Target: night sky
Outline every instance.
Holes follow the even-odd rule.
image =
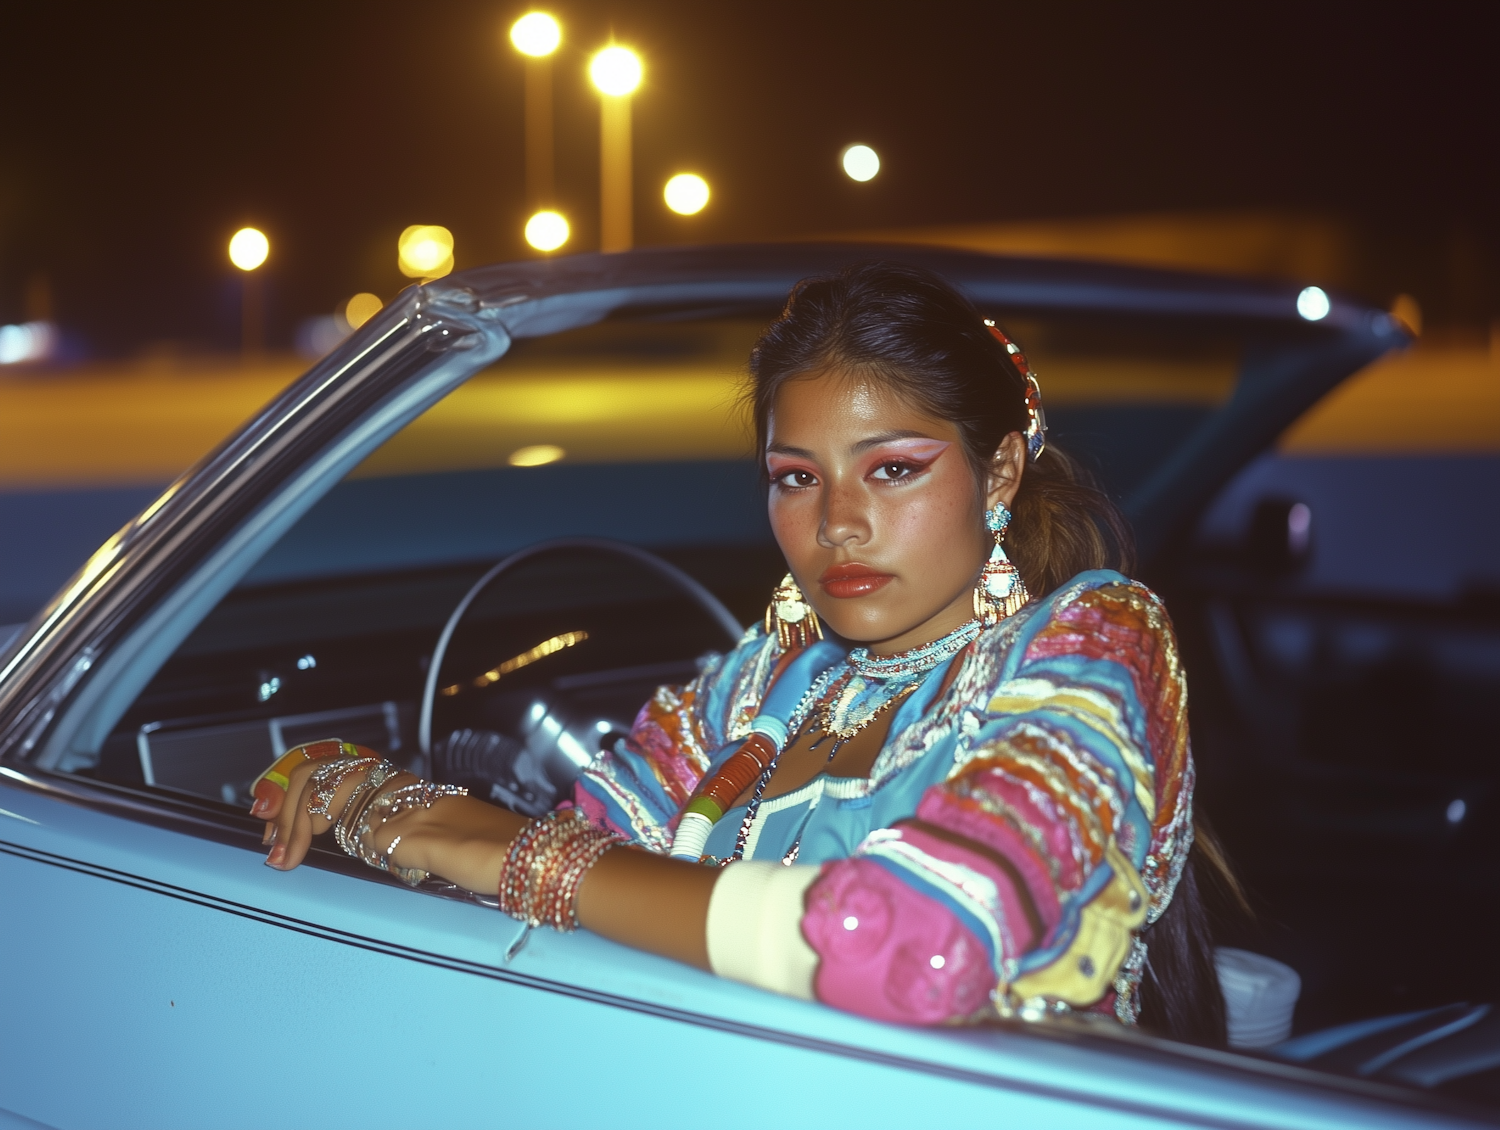
[[[549,8],[564,22],[565,45],[556,62],[558,193],[576,233],[569,249],[590,250],[597,237],[597,104],[583,74],[588,54],[614,37],[642,52],[648,77],[635,103],[637,243],[764,239],[853,229],[1193,209],[1270,208],[1331,216],[1357,226],[1369,265],[1367,296],[1385,302],[1398,289],[1416,293],[1433,319],[1481,324],[1500,312],[1500,57],[1495,5],[865,4],[566,0]],[[443,223],[456,233],[458,268],[523,255],[522,64],[504,34],[524,6],[493,2],[27,5],[0,5],[0,323],[24,316],[28,281],[47,279],[57,319],[97,356],[127,354],[155,341],[231,349],[237,335],[237,283],[223,248],[235,228],[252,223],[270,234],[270,344],[287,347],[296,323],[365,288],[389,299],[405,282],[394,267],[395,236],[409,223]],[[701,217],[674,217],[659,201],[662,181],[682,169],[706,175],[716,195]],[[873,144],[884,161],[878,180],[859,186],[841,175],[836,156],[852,140]]]

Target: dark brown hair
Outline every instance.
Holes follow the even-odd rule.
[[[751,400],[763,473],[770,412],[781,385],[834,367],[878,378],[924,414],[956,424],[967,459],[982,489],[993,458],[1006,434],[1026,430],[1025,380],[972,304],[951,286],[931,272],[899,264],[877,262],[851,267],[836,275],[805,280],[794,288],[781,315],[760,337],[751,355]],[[1012,508],[1014,519],[1005,545],[1032,594],[1045,595],[1078,573],[1096,568],[1133,569],[1133,544],[1128,525],[1114,505],[1078,463],[1050,442],[1038,460],[1027,467]]]
[[[836,368],[866,374],[885,383],[919,411],[957,425],[967,459],[982,490],[992,459],[1006,435],[1026,430],[1025,380],[970,301],[941,278],[923,269],[876,261],[801,282],[793,290],[780,317],[762,334],[752,353],[750,398],[763,474],[769,422],[777,391],[788,381]],[[1005,544],[1030,592],[1040,597],[1081,572],[1106,567],[1128,574],[1133,568],[1133,539],[1124,517],[1081,465],[1050,441],[1039,459],[1027,466],[1012,508],[1014,518]],[[1174,1038],[1218,1046],[1225,1042],[1224,1006],[1214,967],[1210,927],[1200,887],[1228,885],[1239,898],[1238,887],[1207,829],[1202,828],[1172,902],[1159,920],[1144,932],[1149,958],[1140,991],[1142,1025]]]

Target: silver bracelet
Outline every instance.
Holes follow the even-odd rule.
[[[306,805],[307,814],[312,817],[320,816],[334,822],[337,818],[331,814],[330,809],[338,791],[350,775],[356,772],[373,768],[383,763],[377,758],[337,758],[315,768],[309,776],[310,791]]]
[[[359,858],[355,837],[351,833],[358,825],[365,811],[386,782],[402,771],[390,761],[381,760],[356,788],[346,805],[334,830],[335,842],[346,854]]]
[[[418,781],[375,796],[364,806],[354,826],[347,851],[370,866],[383,870],[414,886],[429,878],[429,872],[416,868],[402,868],[392,862],[391,857],[402,836],[397,836],[383,852],[374,843],[374,834],[391,819],[416,808],[429,809],[441,797],[468,795],[467,788],[425,781]]]

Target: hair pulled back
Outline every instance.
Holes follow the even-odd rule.
[[[1026,430],[1025,380],[970,301],[940,277],[923,269],[890,262],[874,262],[849,267],[836,275],[806,279],[795,286],[780,316],[761,336],[752,352],[750,394],[763,473],[770,418],[777,392],[786,382],[832,369],[852,371],[879,381],[924,415],[953,422],[960,433],[964,454],[981,487],[1001,443],[1008,434]],[[1122,515],[1076,461],[1049,442],[1039,459],[1027,466],[1014,502],[1006,549],[1032,594],[1048,593],[1081,571],[1103,567],[1129,572],[1134,565],[1132,536]]]

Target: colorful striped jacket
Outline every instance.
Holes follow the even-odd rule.
[[[1168,614],[1154,593],[1116,572],[1086,572],[983,635],[958,657],[955,678],[939,666],[899,708],[868,778],[819,778],[760,806],[744,858],[781,861],[795,844],[795,868],[808,879],[798,930],[817,958],[811,986],[820,1000],[880,1019],[939,1024],[1046,1008],[1091,1008],[1133,1024],[1146,949],[1139,932],[1165,911],[1191,847],[1193,768],[1188,739],[1185,683]],[[679,811],[698,783],[744,739],[780,653],[776,638],[755,627],[730,655],[714,658],[687,687],[662,687],[641,711],[630,737],[591,764],[576,788],[575,801],[596,822],[615,828],[649,850],[667,852]],[[727,858],[746,811],[736,807],[715,826],[707,851]]]

